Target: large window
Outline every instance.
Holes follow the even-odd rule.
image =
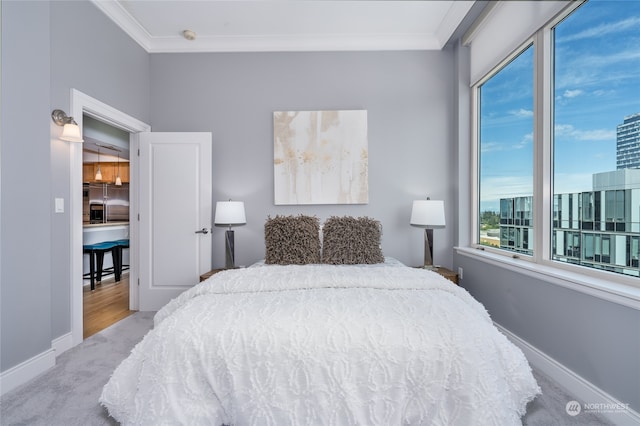
[[[533,153],[533,46],[529,46],[479,86],[479,162],[480,166],[479,193],[480,208],[479,215],[479,240],[481,244],[529,254],[533,251],[532,225]]]
[[[474,87],[476,100],[477,187],[477,218],[476,241],[481,247],[494,246],[495,250],[513,256],[513,252],[529,255],[531,261],[582,269],[589,268],[639,277],[638,257],[640,228],[640,1],[618,2],[591,0],[580,5],[568,4],[571,10],[534,34],[530,41]]]
[[[638,234],[640,201],[640,2],[628,2],[623,8],[618,4],[593,0],[584,4],[555,26],[552,31],[553,50],[553,190],[556,198],[582,198],[582,209],[571,211],[572,204],[557,204],[554,217],[573,217],[579,229],[564,221],[554,222],[553,233],[558,237],[562,235],[585,248],[581,252],[563,247],[556,242],[552,248],[552,259],[634,276],[640,275],[637,266],[633,268],[634,240]],[[601,201],[594,207],[594,199]]]

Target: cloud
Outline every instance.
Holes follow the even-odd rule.
[[[623,20],[615,22],[602,24],[585,30],[566,37],[562,37],[562,42],[592,38],[598,38],[610,34],[635,29],[640,26],[640,17],[633,16]]]
[[[556,76],[555,82],[556,90],[566,89],[563,93],[561,99],[569,99],[568,95],[574,92],[573,87],[590,88],[591,92],[583,92],[579,95],[591,93],[596,94],[603,94],[602,87],[610,86],[609,93],[614,88],[626,84],[636,88],[637,81],[640,76],[640,50],[636,47],[630,49],[617,51],[610,51],[582,49],[571,54],[567,52],[557,54],[567,62]]]
[[[528,146],[532,143],[533,139],[533,133],[530,133],[523,136],[523,137],[518,143],[511,145],[511,148],[516,149],[522,149]]]
[[[503,145],[497,142],[482,142],[481,145],[481,152],[484,153],[498,151],[502,151],[504,147],[503,146]]]
[[[533,111],[521,108],[517,110],[513,110],[509,111],[509,114],[516,117],[522,118],[526,118],[533,117]]]
[[[510,144],[498,142],[481,142],[481,153],[498,152],[510,151],[522,149],[530,145],[533,140],[533,133],[530,133],[523,136],[518,142]]]
[[[564,94],[563,92],[563,97],[566,98],[574,98],[583,94],[584,93],[582,90],[578,89],[574,90],[565,90]]]
[[[613,130],[604,129],[584,130],[580,130],[569,124],[557,124],[555,127],[555,136],[563,136],[580,141],[610,141],[616,139],[616,132]]]

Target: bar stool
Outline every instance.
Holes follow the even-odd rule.
[[[118,263],[119,275],[121,276],[123,270],[127,270],[129,269],[129,265],[125,265],[122,263],[123,255],[122,256],[123,249],[129,249],[129,239],[122,239],[114,241],[118,246]]]
[[[95,282],[101,282],[103,272],[108,272],[112,268],[107,268],[103,270],[104,255],[106,252],[110,252],[112,256],[114,266],[113,271],[115,275],[115,280],[119,282],[121,271],[121,247],[119,253],[119,246],[117,242],[113,241],[107,241],[93,244],[83,245],[83,253],[90,255],[90,270],[89,274],[91,287],[91,290],[95,290]]]

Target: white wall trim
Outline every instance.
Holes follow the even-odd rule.
[[[55,366],[55,352],[52,348],[45,351],[7,370],[0,374],[0,395],[3,395],[15,389],[21,385],[44,373]]]
[[[513,343],[520,348],[531,365],[553,379],[573,396],[582,404],[602,404],[614,406],[626,404],[591,383],[546,354],[498,324],[494,322],[495,326]],[[629,408],[625,410],[617,410],[610,412],[604,409],[599,414],[619,426],[640,426],[640,414],[633,409]]]
[[[127,34],[144,49],[148,52],[150,51],[150,42],[151,36],[125,8],[118,1],[108,1],[90,0],[93,4],[114,22]]]
[[[118,2],[112,1],[90,0],[94,5],[116,24],[148,53],[205,52],[284,52],[307,51],[372,51],[395,50],[441,50],[473,5],[475,1],[454,1],[435,34],[423,33],[388,34],[384,33],[360,34],[309,34],[275,35],[261,34],[257,35],[209,36],[201,36],[193,41],[186,42],[180,34],[170,37],[154,37]]]
[[[71,324],[72,346],[77,345],[83,341],[83,260],[82,241],[83,237],[82,212],[82,144],[73,143],[70,148],[70,201],[69,205],[71,237],[70,251],[71,291]],[[72,115],[82,131],[84,114],[120,129],[133,133],[151,130],[151,126],[113,107],[72,88],[70,96],[70,110]],[[131,261],[129,274],[130,282],[137,283],[138,269],[135,252],[137,241],[136,227],[132,225],[130,235],[131,242],[130,257]],[[131,193],[130,207],[132,212],[137,211],[137,181],[133,180],[130,186]],[[137,286],[131,285],[130,290],[130,309],[137,310],[138,299]],[[134,177],[137,170],[137,156],[131,158],[132,173]]]
[[[68,333],[57,338],[52,341],[52,349],[54,350],[56,358],[62,353],[74,346],[73,345],[73,336],[71,332]]]

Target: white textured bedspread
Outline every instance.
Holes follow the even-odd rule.
[[[484,307],[462,289],[433,272],[406,267],[379,267],[307,265],[258,267],[220,272],[172,301],[156,314],[154,327],[119,366],[103,390],[100,401],[114,418],[125,425],[408,425],[519,425],[527,403],[540,391],[523,354],[494,327]]]

